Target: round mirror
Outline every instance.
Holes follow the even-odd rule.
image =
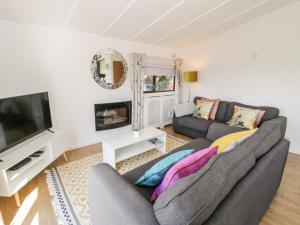
[[[124,82],[126,78],[127,71],[128,69],[127,64],[124,58],[120,53],[113,49],[104,49],[99,52],[99,54],[94,55],[91,65],[91,72],[94,79],[101,87],[108,89],[115,89],[121,86]]]

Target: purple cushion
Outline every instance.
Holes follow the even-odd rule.
[[[161,193],[169,189],[173,186],[181,179],[196,172],[202,168],[211,158],[213,156],[217,153],[218,149],[218,147],[208,147],[208,148],[198,151],[191,155],[181,160],[169,169],[169,170],[166,174],[161,184],[157,187],[155,191],[151,197],[151,201],[155,201]]]

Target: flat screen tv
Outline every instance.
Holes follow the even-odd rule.
[[[52,127],[51,115],[50,110],[48,94],[47,92],[43,92],[45,93],[40,93],[21,96],[2,99],[0,99],[0,153],[30,138]]]

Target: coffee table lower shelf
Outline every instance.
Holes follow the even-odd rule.
[[[163,153],[166,153],[166,133],[163,131],[153,128],[152,129],[154,130],[149,130],[149,127],[147,131],[153,131],[153,136],[152,134],[150,138],[147,134],[143,140],[143,137],[140,137],[135,140],[137,141],[131,141],[128,143],[124,143],[124,145],[119,145],[118,147],[114,147],[115,145],[105,140],[102,141],[103,158],[103,162],[107,163],[113,167],[114,168],[116,167],[116,163],[134,156],[145,152],[153,149],[157,149]],[[158,145],[154,144],[149,141],[154,138],[157,138],[162,142]],[[119,141],[115,138],[115,142]],[[149,132],[145,133],[149,134]]]

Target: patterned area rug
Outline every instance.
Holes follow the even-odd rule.
[[[88,203],[87,184],[87,175],[89,167],[102,162],[102,152],[82,159],[67,163],[47,171],[46,171],[46,177],[50,194],[54,196],[53,205],[54,210],[59,220],[59,224],[68,225],[91,225]],[[154,149],[117,163],[117,170],[122,174],[131,170],[162,155],[162,153],[156,149]],[[187,143],[187,141],[181,139],[167,134],[167,151],[171,151]]]

